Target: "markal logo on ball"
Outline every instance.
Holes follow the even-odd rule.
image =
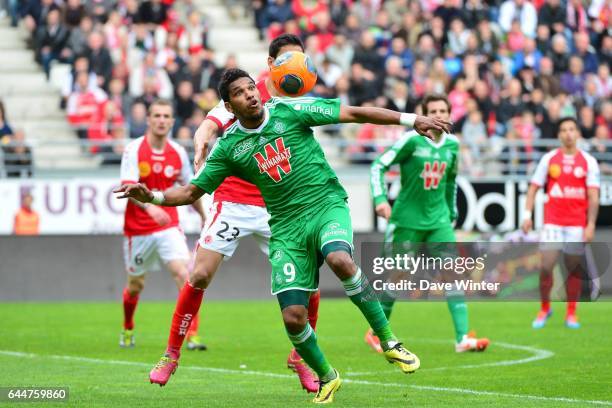
[[[531,301],[540,300],[540,266],[542,262],[542,252],[550,249],[551,243],[525,242],[464,242],[428,243],[398,242],[390,244],[368,242],[361,245],[361,267],[380,300],[445,300],[448,293],[460,293],[467,298],[476,300]],[[556,274],[566,283],[551,290],[550,300],[568,300],[593,301],[605,295],[602,281],[612,276],[612,243],[567,243],[559,244]]]

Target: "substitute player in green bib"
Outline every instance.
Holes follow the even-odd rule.
[[[371,190],[376,213],[389,221],[384,240],[390,244],[403,245],[407,243],[455,243],[456,239],[452,223],[457,218],[456,201],[456,179],[459,157],[459,140],[452,134],[444,133],[437,135],[432,139],[422,137],[414,131],[409,131],[396,143],[373,162],[371,166]],[[455,290],[446,293],[448,307],[452,317],[456,338],[455,350],[459,352],[470,351],[483,351],[489,344],[488,339],[477,339],[468,333],[468,313],[463,291]],[[430,118],[450,120],[450,104],[444,95],[427,95],[422,102],[423,113]],[[392,165],[399,165],[401,189],[392,209],[387,200],[387,191],[384,178],[385,174]],[[382,352],[380,341],[371,329],[366,333],[365,340],[374,350]],[[388,295],[381,301],[386,318],[389,318],[394,304],[393,295]]]
[[[272,293],[277,295],[288,336],[300,355],[317,374],[320,380],[319,391],[313,401],[317,403],[330,403],[340,385],[340,375],[330,364],[318,346],[317,337],[307,321],[308,295],[318,289],[318,269],[325,261],[342,282],[346,293],[358,307],[380,340],[386,359],[406,373],[413,373],[420,365],[418,357],[406,350],[393,334],[375,293],[353,259],[352,230],[346,192],[328,163],[320,146],[313,136],[311,126],[348,122],[407,125],[426,135],[449,129],[450,122],[383,109],[342,106],[338,99],[298,98],[272,98],[263,106],[254,81],[243,70],[231,69],[224,73],[219,89],[226,106],[238,119],[217,142],[204,165],[189,185],[163,192],[151,192],[140,184],[125,185],[116,191],[141,201],[173,206],[191,203],[204,194],[213,192],[227,176],[234,175],[253,183],[259,188],[271,217],[269,222],[272,233],[269,258],[272,266]],[[206,271],[198,269],[198,257],[189,283],[197,287],[206,287],[211,278]]]

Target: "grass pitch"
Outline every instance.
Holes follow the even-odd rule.
[[[69,402],[44,406],[217,407],[280,407],[311,406],[311,396],[301,390],[297,379],[284,365],[291,345],[285,335],[277,304],[271,300],[258,302],[204,302],[201,330],[210,350],[203,352],[184,351],[178,371],[164,388],[148,383],[148,372],[163,352],[174,305],[170,303],[141,302],[136,313],[136,348],[120,350],[118,343],[122,314],[120,303],[52,303],[0,304],[0,386],[69,386]],[[335,407],[495,407],[502,406],[541,407],[612,406],[612,324],[612,303],[603,302],[579,305],[578,311],[583,328],[571,331],[563,326],[564,304],[553,304],[555,314],[544,329],[536,331],[529,326],[538,306],[532,303],[469,303],[471,327],[491,339],[493,345],[484,353],[455,354],[451,321],[445,303],[399,303],[390,320],[394,331],[421,360],[421,368],[415,375],[404,375],[367,347],[363,341],[366,323],[349,300],[322,299],[318,331],[321,347],[346,382],[336,396]]]

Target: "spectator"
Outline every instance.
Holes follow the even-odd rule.
[[[492,56],[496,55],[499,47],[499,38],[495,35],[491,29],[491,25],[489,21],[483,19],[478,25],[478,33],[479,47],[481,52],[488,55]]]
[[[362,33],[362,29],[360,26],[360,22],[358,18],[355,14],[349,14],[345,21],[345,26],[341,30],[341,31],[349,41],[352,44],[357,44],[361,37]]]
[[[352,62],[353,64],[358,64],[364,69],[373,74],[384,70],[384,58],[377,52],[375,39],[371,32],[367,31],[363,31],[359,44],[355,49],[354,57]]]
[[[526,108],[522,98],[522,87],[520,81],[517,79],[512,79],[509,84],[507,96],[502,100],[499,106],[497,114],[498,121],[505,124],[512,118],[521,114]]]
[[[584,85],[586,78],[583,67],[583,60],[577,56],[571,56],[569,64],[569,71],[562,74],[560,80],[562,90],[571,95],[577,97],[582,96],[584,89]]]
[[[367,101],[374,100],[379,93],[378,87],[376,83],[376,78],[372,72],[364,69],[362,65],[358,63],[353,63],[351,69],[351,79],[348,93],[350,102],[353,105],[360,105]]]
[[[36,43],[37,59],[42,65],[48,80],[50,75],[51,61],[60,59],[61,53],[67,41],[69,35],[69,31],[61,22],[59,9],[53,8],[48,13],[46,19],[46,25],[39,27],[36,34]]]
[[[509,33],[512,27],[512,22],[516,20],[519,22],[522,33],[529,38],[534,38],[536,33],[536,29],[538,21],[536,9],[530,1],[526,0],[507,0],[501,5],[499,17],[499,25],[505,33]]]
[[[198,11],[195,10],[189,13],[187,22],[185,26],[185,33],[187,49],[188,53],[191,55],[197,54],[207,47],[207,42],[208,28],[206,22]],[[179,37],[179,46],[182,50],[184,47],[181,42],[180,35]]]
[[[541,135],[543,139],[557,139],[557,134],[556,125],[558,121],[562,116],[561,111],[561,105],[559,101],[555,99],[550,99],[547,103],[547,110],[541,125],[540,124]]]
[[[362,0],[355,3],[353,7],[353,11],[361,22],[366,26],[372,25],[375,21],[381,2],[380,0]]]
[[[451,21],[450,26],[450,30],[448,34],[448,48],[456,55],[463,55],[467,48],[467,41],[470,34],[469,30],[466,30],[463,22],[458,16]]]
[[[37,212],[32,208],[33,200],[33,196],[29,192],[22,195],[21,200],[21,206],[16,215],[15,213],[13,231],[14,235],[21,235],[30,236],[39,235],[40,231],[40,218]]]
[[[55,4],[54,0],[39,0],[41,1],[30,0],[23,3],[22,15],[24,15],[24,24],[27,30],[33,35],[42,27],[46,24],[48,15],[51,10],[59,10],[59,7]]]
[[[218,104],[219,100],[216,89],[212,88],[207,88],[201,95],[201,96],[197,98],[197,104],[199,108],[203,113],[207,114],[211,110]]]
[[[166,21],[167,15],[167,11],[168,7],[160,0],[151,0],[149,1],[143,1],[140,5],[138,11],[138,22],[148,24],[155,25],[159,25]]]
[[[179,144],[185,148],[190,158],[193,159],[195,153],[195,149],[193,143],[193,138],[191,129],[187,126],[182,126],[177,130],[175,139]]]
[[[116,166],[121,164],[122,156],[125,150],[125,132],[123,127],[113,127],[110,132],[111,140],[101,146],[98,153],[103,157],[102,166]]]
[[[64,23],[67,27],[71,29],[75,28],[79,26],[81,21],[86,15],[86,11],[85,7],[80,0],[67,0],[65,6],[63,13],[63,19]]]
[[[128,123],[129,131],[129,136],[131,139],[135,139],[145,134],[147,127],[147,108],[144,103],[135,102],[131,107],[129,119]]]
[[[264,20],[264,24],[266,27],[275,22],[282,24],[289,20],[294,18],[294,16],[291,3],[286,0],[271,0],[265,9]]]
[[[76,78],[78,74],[82,72],[88,74],[88,81],[87,90],[93,90],[98,88],[96,75],[90,68],[88,57],[83,56],[79,56],[74,61],[72,69],[65,78],[61,90],[62,98],[61,107],[65,108],[69,97],[76,89]]]
[[[589,37],[588,33],[584,32],[578,32],[574,34],[574,40],[576,52],[574,53],[583,61],[585,73],[596,73],[598,68],[598,57],[593,48],[590,44]]]
[[[6,116],[6,112],[5,107],[2,101],[0,101],[0,141],[5,140],[7,140],[4,138],[9,138],[13,136],[13,131],[11,127],[8,123]]]
[[[87,50],[88,39],[93,29],[93,20],[88,16],[84,16],[81,20],[79,26],[71,29],[70,33],[63,52],[63,58],[72,61],[79,56],[85,54]]]
[[[109,14],[109,18],[104,26],[104,33],[107,46],[113,62],[115,65],[123,63],[125,57],[123,48],[127,40],[128,34],[128,30],[124,24],[121,14],[117,11],[113,11]]]
[[[567,21],[566,23],[569,28],[570,29],[575,32],[582,32],[587,30],[588,26],[588,20],[587,11],[584,6],[581,0],[567,0]]]
[[[474,110],[467,115],[467,119],[464,123],[461,129],[462,140],[470,149],[473,157],[481,157],[481,148],[485,147],[488,139],[486,126],[483,120],[482,114],[479,110]]]
[[[133,68],[130,75],[129,90],[130,95],[136,98],[145,94],[145,83],[148,82],[152,85],[154,92],[150,92],[152,88],[149,88],[149,95],[152,93],[160,98],[170,99],[173,94],[173,88],[167,73],[155,65],[155,52],[149,52],[140,65]]]
[[[463,118],[467,112],[466,107],[467,102],[469,98],[469,94],[465,86],[465,79],[460,77],[456,79],[454,86],[448,95],[448,99],[451,105],[451,120],[455,122]]]
[[[103,104],[99,105],[98,110],[94,118],[93,122],[88,129],[88,140],[94,143],[91,148],[91,152],[95,153],[99,152],[100,146],[106,141],[113,139],[113,130],[124,127],[124,119],[119,108],[115,104],[113,101],[108,100]]]
[[[113,64],[108,50],[104,46],[104,36],[101,32],[95,31],[89,35],[87,48],[85,54],[88,58],[91,66],[98,78],[98,86],[106,90],[111,77]]]
[[[514,20],[511,24],[511,28],[507,35],[507,44],[508,48],[511,52],[515,53],[521,50],[525,47],[526,40],[527,38],[521,29],[520,23],[518,20]]]
[[[554,67],[553,63],[551,59],[547,57],[543,57],[540,61],[540,71],[538,79],[539,80],[539,84],[545,94],[550,96],[555,97],[559,94],[561,90],[559,77],[554,73]]]
[[[582,106],[579,111],[578,120],[581,134],[584,139],[592,139],[595,135],[596,129],[595,116],[593,108],[588,106]]]
[[[25,139],[25,133],[21,130],[16,130],[8,145],[4,146],[4,161],[7,177],[31,177],[33,172],[33,164],[31,148],[27,143]]]
[[[612,140],[610,139],[608,126],[602,125],[597,125],[595,132],[595,137],[590,140],[591,148],[591,154],[598,160],[602,174],[611,175],[612,173]]]
[[[425,34],[419,39],[415,53],[415,59],[418,59],[422,61],[427,65],[431,65],[434,58],[439,54],[435,48],[433,38],[430,34]]]
[[[482,21],[488,21],[489,12],[488,5],[483,3],[481,0],[467,0],[464,5],[462,12],[462,19],[467,27],[477,27],[478,23]]]
[[[423,30],[423,24],[417,21],[416,16],[412,13],[402,14],[401,24],[400,22],[399,29],[395,30],[394,36],[398,37],[403,39],[408,49],[412,49],[416,47],[419,35]]]
[[[561,34],[555,34],[552,39],[552,49],[548,55],[551,59],[553,63],[554,69],[554,73],[558,75],[568,70],[569,66],[569,58],[568,56],[569,52],[567,44],[565,37]]]
[[[532,39],[525,39],[524,48],[515,53],[514,58],[514,65],[516,69],[520,71],[523,67],[528,67],[533,69],[538,73],[540,69],[540,62],[543,56],[541,52],[537,49],[536,45],[536,41]]]
[[[546,0],[545,4],[540,9],[538,16],[538,24],[548,27],[552,27],[553,33],[563,33],[565,29],[565,25],[567,17],[566,10],[561,4],[561,0]]]
[[[329,11],[333,24],[337,27],[342,27],[345,23],[346,18],[348,15],[348,8],[346,2],[343,0],[331,0],[329,6]],[[406,2],[406,0],[399,0],[401,2]],[[390,1],[385,4],[392,4]],[[400,16],[403,14],[398,14],[395,16]],[[395,0],[396,4],[399,1]]]
[[[334,37],[334,41],[326,51],[326,56],[329,61],[339,66],[343,73],[348,73],[350,70],[351,63],[354,56],[354,50],[351,44],[347,41],[346,37],[342,32],[338,32]]]
[[[95,21],[102,24],[106,23],[109,15],[116,2],[115,0],[87,0],[85,1],[88,13]]]
[[[585,89],[582,96],[582,102],[586,105],[594,108],[598,107],[602,99],[599,93],[596,76],[591,75],[587,77],[585,85]]]
[[[329,58],[324,58],[322,64],[318,68],[318,75],[319,77],[327,88],[332,89],[334,88],[337,81],[342,75],[342,69],[337,65],[332,62]]]
[[[178,84],[177,92],[177,96],[175,100],[175,115],[177,126],[181,126],[185,122],[192,117],[197,107],[197,106],[194,100],[194,92],[192,84],[190,81],[183,81]]]
[[[89,74],[86,72],[77,72],[76,79],[75,91],[70,94],[67,103],[67,109],[68,121],[76,128],[79,138],[83,139],[87,138],[87,130],[90,125],[94,123],[101,107],[107,99],[106,94],[99,88],[90,88],[89,83]]]
[[[545,25],[540,25],[537,27],[536,42],[536,46],[539,52],[545,55],[549,53],[551,43],[550,32],[549,27]]]
[[[444,0],[443,4],[436,8],[434,12],[434,17],[440,17],[444,23],[445,30],[449,28],[453,20],[458,18],[460,19],[462,15],[461,9],[456,6],[456,0]]]
[[[128,117],[132,100],[131,96],[125,91],[125,84],[123,80],[118,78],[111,79],[109,86],[109,100],[111,100],[120,112],[123,117]]]
[[[600,64],[597,71],[597,76],[594,77],[594,81],[596,85],[597,89],[597,95],[601,98],[610,98],[612,95],[612,78],[610,75],[610,67],[606,64]]]

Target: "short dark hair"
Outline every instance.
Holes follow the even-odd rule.
[[[574,117],[569,116],[559,119],[556,125],[556,134],[558,137],[562,124],[566,122],[570,122],[574,123],[578,130],[579,129],[580,129],[578,122]]]
[[[450,114],[451,108],[451,107],[450,103],[448,99],[445,95],[439,94],[427,94],[423,99],[421,105],[422,105],[423,115],[427,115],[428,114],[427,107],[429,103],[434,102],[441,101],[445,102]]]
[[[253,80],[247,72],[241,69],[235,68],[225,70],[222,76],[218,89],[220,95],[223,101],[229,102],[230,98],[229,93],[229,85],[238,79],[245,77],[250,79],[254,82]]]
[[[148,115],[151,115],[153,106],[168,106],[172,109],[172,113],[173,113],[174,107],[172,102],[166,99],[158,98],[153,101],[150,105],[147,112]]]
[[[293,34],[282,34],[270,42],[269,49],[269,56],[275,59],[278,55],[280,49],[288,45],[296,45],[300,47],[304,52],[304,45],[301,39],[297,36]]]

